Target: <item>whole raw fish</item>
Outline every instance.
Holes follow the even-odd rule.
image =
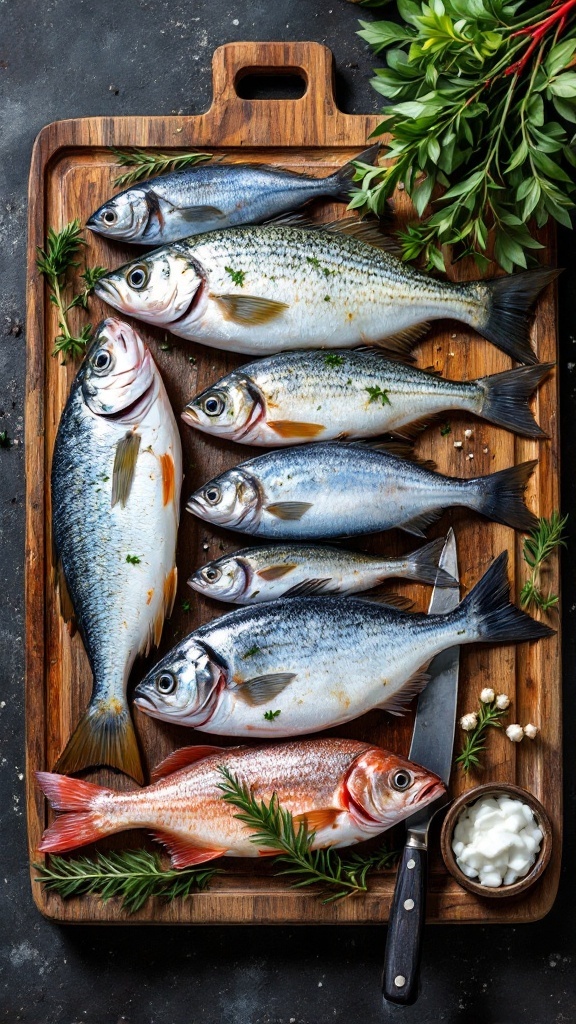
[[[102,277],[95,288],[97,295],[119,310],[171,331],[181,337],[231,351],[265,355],[287,349],[348,348],[380,343],[399,354],[409,352],[431,320],[449,317],[469,325],[518,361],[529,363],[538,362],[530,343],[528,311],[544,286],[555,278],[559,271],[543,268],[493,280],[456,284],[430,277],[362,239],[373,235],[373,226],[355,222],[343,231],[272,225],[234,228],[212,232],[163,246]]]
[[[261,222],[300,207],[312,200],[323,198],[348,202],[354,190],[352,183],[355,169],[351,161],[327,177],[317,178],[266,165],[210,163],[196,165],[187,169],[155,177],[126,189],[107,201],[86,222],[91,230],[107,237],[144,245],[167,243],[200,233],[233,226]],[[376,144],[354,159],[371,164],[376,158],[380,147]]]
[[[325,546],[289,544],[270,545],[237,551],[210,562],[192,575],[188,582],[193,589],[209,597],[222,601],[244,605],[250,605],[286,597],[293,597],[314,594],[351,594],[374,588],[388,578],[400,577],[440,586],[457,586],[456,581],[444,570],[437,566],[444,544],[444,538],[440,538],[405,556],[390,558]]]
[[[185,408],[182,417],[189,425],[210,434],[249,444],[275,447],[314,441],[377,436],[384,433],[399,433],[409,425],[448,411],[468,412],[518,433],[533,437],[546,436],[535,421],[528,404],[529,397],[554,364],[523,367],[471,381],[452,381],[384,357],[376,351],[284,352],[252,363],[233,371],[197,395]]]
[[[52,464],[52,527],[60,581],[62,614],[75,616],[93,674],[93,692],[90,704],[58,761],[57,769],[70,773],[92,765],[104,764],[120,769],[143,782],[139,751],[126,697],[127,681],[136,656],[159,643],[165,616],[171,612],[176,590],[175,554],[182,472],[179,434],[162,380],[147,347],[129,325],[111,318],[102,323],[76,377],[59,424]]]
[[[377,449],[360,444],[341,442],[327,442],[266,452],[223,473],[192,494],[186,507],[189,511],[207,522],[261,537],[298,540],[341,537],[376,532],[398,527],[417,536],[448,507],[463,506],[474,510],[492,520],[528,532],[536,526],[536,516],[523,504],[522,495],[537,461],[531,461],[482,477],[467,479],[448,477],[389,452],[379,445]]]
[[[508,603],[507,554],[503,553],[454,611],[441,615],[411,614],[355,597],[297,597],[234,610],[197,629],[170,651],[135,689],[135,704],[152,717],[222,735],[276,737],[309,733],[339,725],[378,707],[393,713],[401,713],[405,705],[428,681],[425,669],[435,655],[452,646],[478,643],[513,643],[548,636],[553,631]]]
[[[77,779],[37,771],[37,781],[54,808],[63,812],[43,834],[39,848],[40,852],[63,852],[126,829],[145,828],[170,850],[173,866],[179,868],[208,861],[220,856],[253,857],[269,855],[272,849],[251,841],[255,833],[237,819],[238,810],[223,799],[221,787],[224,778],[220,769],[224,768],[259,800],[269,803],[275,793],[281,805],[293,815],[296,825],[303,821],[315,832],[313,847],[345,847],[375,836],[443,795],[445,788],[438,776],[401,757],[355,739],[314,739],[272,746],[223,748],[203,746],[180,748],[157,767],[153,784],[135,792],[118,792]]]

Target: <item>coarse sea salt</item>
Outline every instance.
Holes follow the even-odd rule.
[[[464,809],[457,820],[452,839],[452,848],[458,865],[465,876],[471,879],[478,879],[482,885],[493,888],[512,884],[526,875],[534,863],[540,850],[543,834],[530,807],[521,800],[505,796],[497,797],[490,796],[481,798]]]

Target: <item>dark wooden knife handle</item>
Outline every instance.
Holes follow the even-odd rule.
[[[388,927],[382,988],[384,999],[402,1005],[410,1005],[417,1000],[422,937],[426,904],[427,853],[425,849],[405,846],[399,865]]]

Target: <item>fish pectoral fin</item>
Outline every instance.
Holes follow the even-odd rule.
[[[277,433],[280,437],[287,438],[297,438],[310,439],[319,436],[326,428],[322,424],[284,420],[268,421],[268,426]]]
[[[274,516],[282,520],[291,521],[296,521],[301,519],[308,510],[312,507],[312,503],[287,501],[285,502],[278,502],[265,506],[265,510]]]
[[[379,708],[395,716],[402,716],[406,710],[406,706],[412,699],[420,694],[430,680],[430,676],[425,670],[420,670],[415,673],[389,701],[385,701],[378,705]]]
[[[284,595],[292,597],[299,596],[309,596],[313,594],[318,594],[326,592],[332,582],[332,578],[312,578],[308,580],[304,580],[290,588]]]
[[[188,208],[183,208],[175,207],[181,219],[186,222],[201,222],[203,221],[222,220],[226,219],[226,214],[220,209],[216,207],[207,205],[199,205]]]
[[[114,462],[112,484],[111,507],[113,507],[118,503],[125,507],[132,487],[141,439],[139,434],[129,431],[117,444]]]
[[[403,330],[369,343],[383,350],[392,357],[407,359],[410,355],[418,340],[424,336],[430,329],[430,322],[422,322],[422,323],[409,327]]]
[[[256,575],[264,580],[271,581],[278,579],[282,577],[296,568],[296,563],[282,563],[284,564],[272,565],[257,571]]]
[[[266,324],[280,315],[289,308],[287,304],[273,300],[257,297],[232,294],[212,295],[213,300],[219,305],[225,318],[244,326],[254,326]]]
[[[293,673],[273,673],[252,678],[240,684],[233,690],[237,697],[251,706],[257,706],[267,702],[281,693],[297,675]]]
[[[173,867],[182,868],[207,862],[223,855],[225,849],[200,847],[187,837],[177,833],[161,830],[154,830],[152,834],[155,840],[165,845],[170,855]]]
[[[413,535],[421,537],[425,537],[425,531],[427,527],[437,520],[442,515],[443,509],[435,509],[421,514],[403,523],[399,524],[399,528]]]
[[[180,748],[173,752],[161,761],[151,772],[151,781],[155,782],[162,778],[191,765],[212,755],[222,753],[223,748],[212,745],[196,745]]]
[[[316,832],[326,828],[330,828],[336,821],[341,812],[338,808],[325,808],[301,813],[293,816],[293,820],[295,824],[304,823],[310,832]]]
[[[386,606],[406,612],[413,610],[415,603],[405,596],[394,592],[384,593],[380,595],[373,595],[361,599],[369,603],[375,603],[381,606]]]
[[[62,563],[59,559],[54,570],[55,578],[55,582],[59,595],[60,609],[62,617],[67,624],[70,637],[75,635],[77,627],[74,609],[68,588]]]

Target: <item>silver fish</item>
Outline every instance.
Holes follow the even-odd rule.
[[[432,320],[449,317],[470,326],[519,362],[537,363],[537,357],[530,345],[530,319],[528,312],[540,292],[559,272],[546,267],[492,280],[456,284],[427,276],[363,239],[375,241],[373,226],[355,221],[342,229],[322,230],[290,226],[254,226],[215,231],[161,247],[100,278],[95,292],[113,307],[185,338],[226,350],[265,356],[285,349],[353,348],[368,344],[382,344],[396,354],[407,354]]]
[[[221,474],[192,494],[187,505],[187,510],[207,522],[261,537],[299,540],[343,537],[377,532],[398,527],[417,536],[447,508],[461,506],[475,510],[493,521],[528,532],[537,524],[536,516],[523,503],[523,492],[538,460],[529,461],[487,476],[467,479],[446,476],[391,453],[405,450],[395,442],[375,447],[351,442],[326,442],[267,452]]]
[[[53,537],[58,566],[61,607],[65,617],[75,616],[93,674],[93,691],[90,703],[58,761],[57,770],[72,772],[101,763],[118,768],[143,782],[140,756],[126,698],[127,681],[136,656],[159,643],[165,616],[170,614],[176,591],[175,554],[182,472],[179,434],[162,380],[147,347],[129,325],[110,318],[102,323],[76,377],[58,427],[52,466]]]
[[[262,164],[233,164],[215,163],[203,164],[153,178],[124,190],[103,204],[86,222],[91,230],[107,237],[144,245],[163,244],[208,231],[267,220],[321,198],[349,202],[354,189],[352,182],[356,169],[350,161],[328,177],[318,178]],[[375,144],[354,159],[373,164],[378,154],[380,144]]]
[[[241,550],[212,561],[195,572],[187,582],[192,588],[208,597],[227,602],[243,605],[262,603],[282,597],[293,597],[314,594],[351,594],[368,590],[395,576],[439,586],[457,586],[456,581],[444,570],[438,567],[438,561],[444,545],[444,538],[440,538],[405,556],[390,558],[325,546],[289,544],[270,545]]]
[[[533,437],[546,436],[535,421],[528,404],[529,397],[554,364],[521,367],[472,381],[452,381],[384,357],[376,351],[343,351],[285,352],[251,363],[233,371],[197,395],[185,408],[182,417],[192,427],[212,435],[259,446],[278,446],[333,439],[374,437],[386,433],[400,433],[416,421],[426,420],[448,411],[468,412],[518,433]]]
[[[425,669],[436,654],[453,646],[487,642],[513,643],[548,636],[554,632],[508,603],[507,553],[503,553],[454,611],[441,615],[411,614],[354,597],[309,597],[282,599],[253,607],[236,609],[197,629],[168,653],[135,689],[135,704],[150,716],[221,735],[277,737],[303,734],[340,725],[376,707],[400,714],[408,701],[428,682]]]

